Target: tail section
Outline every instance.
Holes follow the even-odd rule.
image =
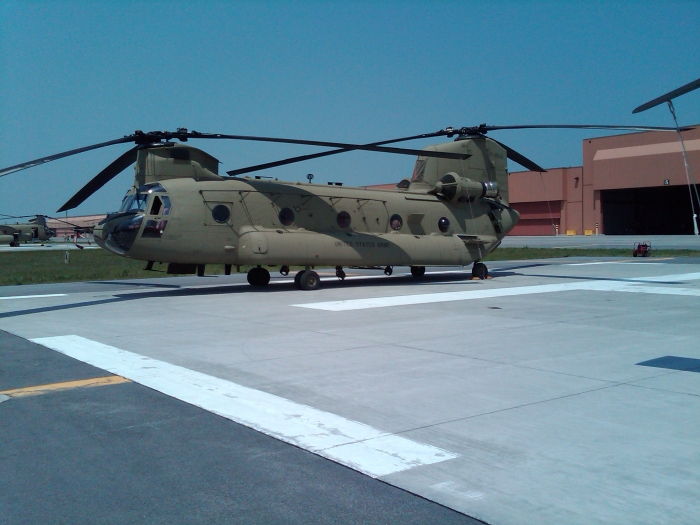
[[[418,185],[423,185],[428,189],[433,189],[441,182],[447,184],[462,183],[466,187],[470,185],[470,181],[483,183],[492,188],[496,187],[498,196],[503,204],[508,205],[509,200],[508,189],[507,157],[506,152],[499,144],[485,137],[471,137],[459,138],[452,142],[429,146],[423,149],[435,151],[457,153],[465,153],[472,156],[465,160],[448,159],[432,157],[419,157],[416,163],[411,183]],[[460,179],[467,179],[462,181],[454,180],[455,173]]]

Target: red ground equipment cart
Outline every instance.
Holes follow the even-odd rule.
[[[642,242],[634,243],[633,254],[634,257],[641,256],[646,257],[650,255],[651,247],[651,243],[647,241]]]

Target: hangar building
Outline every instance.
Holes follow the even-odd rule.
[[[641,132],[583,140],[583,166],[551,169],[545,173],[531,172],[511,172],[509,180],[510,204],[521,213],[521,219],[510,235],[597,234],[622,235],[626,234],[673,235],[694,233],[691,208],[691,193],[685,171],[680,142],[676,132]],[[700,126],[682,133],[688,157],[692,182],[700,183]],[[696,213],[700,213],[695,189],[691,190]]]

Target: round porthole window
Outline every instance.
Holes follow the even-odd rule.
[[[441,217],[438,222],[438,226],[439,230],[444,233],[448,231],[450,227],[450,221],[445,217]]]
[[[291,225],[294,221],[295,216],[293,211],[289,208],[282,208],[279,213],[279,219],[281,224],[285,226]]]
[[[220,204],[215,206],[212,210],[212,216],[214,220],[218,223],[225,223],[229,220],[230,216],[230,212],[229,208],[225,205]]]
[[[397,231],[400,230],[403,224],[403,221],[401,216],[397,214],[395,214],[391,216],[390,221],[390,226],[393,230]]]
[[[339,227],[343,228],[347,228],[349,227],[351,222],[351,218],[349,213],[345,211],[341,211],[337,216],[337,223]]]

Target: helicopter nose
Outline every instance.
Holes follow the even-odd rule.
[[[123,255],[131,249],[138,235],[144,218],[143,214],[128,213],[106,218],[97,225],[94,230],[94,237],[97,244],[103,248],[120,255]]]

